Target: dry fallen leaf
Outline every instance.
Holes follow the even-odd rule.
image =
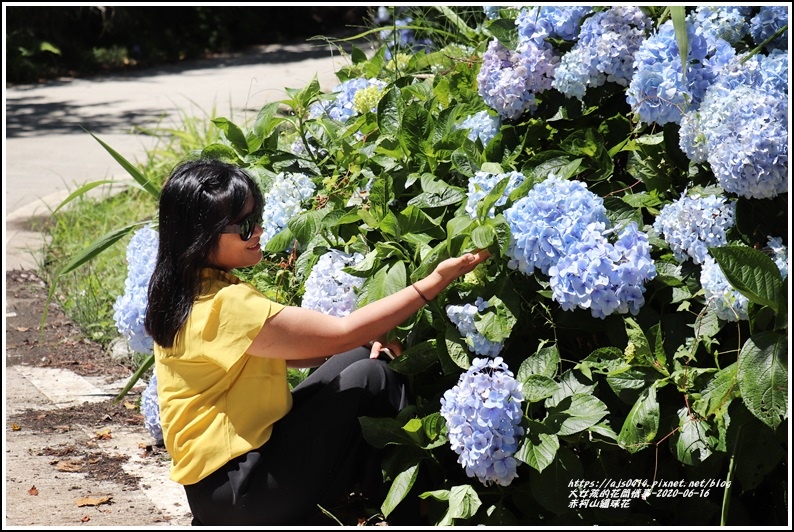
[[[76,460],[60,461],[56,467],[58,471],[67,472],[81,472],[83,469],[83,465],[82,461]]]
[[[124,405],[125,408],[129,410],[137,409],[139,407],[135,404],[130,402],[125,402]]]
[[[83,522],[84,523],[89,521],[90,519],[91,518],[87,515],[86,515],[81,518],[81,522]]]
[[[78,507],[89,506],[97,506],[103,504],[108,504],[112,501],[112,496],[90,497],[81,497],[75,501]]]
[[[105,429],[105,430],[97,432],[96,431],[96,435],[97,439],[103,440],[107,440],[112,439],[111,433],[111,429]]]
[[[12,423],[12,431],[17,431],[21,430],[21,427],[15,423]]]
[[[36,496],[39,494],[38,490],[34,484],[28,491],[29,495]]]

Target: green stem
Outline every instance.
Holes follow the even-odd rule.
[[[733,452],[730,457],[729,466],[723,498],[721,516],[721,526],[727,526],[728,511],[735,467],[736,462],[735,458],[739,447],[741,432],[741,427],[739,427],[737,431],[737,436]]]

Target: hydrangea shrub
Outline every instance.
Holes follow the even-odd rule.
[[[431,272],[440,260],[477,248],[488,248],[492,258],[456,282],[394,331],[406,349],[390,366],[409,381],[413,404],[395,419],[361,419],[366,437],[388,453],[382,467],[391,487],[381,510],[387,517],[421,479],[432,479],[432,490],[422,493],[437,525],[643,525],[686,526],[780,521],[785,502],[788,403],[788,7],[774,6],[403,6],[381,11],[383,40],[367,50],[354,47],[336,90],[324,94],[316,82],[289,91],[287,100],[265,106],[252,126],[242,125],[208,149],[262,177],[268,236],[262,264],[239,274],[277,299],[340,314],[393,293]],[[678,482],[695,497],[665,498],[653,479]],[[605,493],[586,487],[612,481],[634,483]]]

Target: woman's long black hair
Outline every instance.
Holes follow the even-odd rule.
[[[249,195],[254,199],[254,212],[263,208],[263,198],[260,188],[250,176],[239,167],[216,160],[202,159],[182,162],[173,169],[161,192],[159,203],[159,244],[156,263],[148,288],[148,304],[143,325],[155,342],[164,347],[172,347],[178,332],[186,321],[201,288],[200,270],[209,266],[208,258],[218,244],[220,233],[226,225],[239,222]]]

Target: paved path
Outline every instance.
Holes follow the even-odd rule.
[[[41,234],[30,229],[36,218],[42,219],[81,184],[102,179],[129,179],[117,162],[82,128],[86,128],[132,162],[143,162],[148,151],[156,146],[156,139],[136,132],[137,128],[179,127],[184,117],[208,115],[212,112],[241,124],[255,116],[264,104],[286,98],[285,88],[301,88],[316,76],[324,92],[339,84],[334,73],[348,62],[336,49],[308,44],[262,46],[249,52],[208,60],[201,60],[123,76],[61,81],[5,88],[3,162],[4,265],[6,272],[18,269],[37,269],[43,242]],[[59,526],[75,523],[49,523],[57,516],[27,493],[30,478],[40,486],[56,483],[46,457],[30,457],[30,450],[56,444],[52,435],[4,438],[4,528],[45,524]],[[130,473],[150,480],[140,491],[127,493],[120,502],[129,510],[120,513],[119,523],[112,515],[103,515],[92,523],[135,527],[135,512],[159,512],[164,525],[189,525],[183,488],[167,479],[167,465],[141,461],[138,443],[151,438],[141,426],[136,432],[115,438],[113,452],[128,454]],[[21,408],[58,409],[90,396],[103,397],[117,393],[123,381],[92,394],[84,391],[101,386],[66,370],[52,371],[26,366],[6,366],[4,373],[4,415]],[[4,275],[4,332],[9,319],[13,320],[15,306],[25,302],[7,298]],[[72,507],[72,492],[62,494],[64,501],[49,499],[49,504]]]
[[[148,150],[155,147],[157,139],[138,133],[139,129],[180,126],[184,117],[197,117],[212,114],[228,118],[239,124],[255,116],[263,105],[286,97],[285,88],[302,88],[316,76],[323,90],[328,91],[339,83],[334,73],[349,61],[329,46],[302,43],[291,45],[266,45],[248,52],[215,59],[192,61],[177,65],[121,76],[59,81],[36,85],[16,86],[5,90],[5,121],[3,182],[5,231],[4,244],[6,269],[35,268],[42,242],[40,234],[30,230],[31,219],[46,215],[83,183],[110,178],[128,179],[120,165],[84,130],[90,131],[132,162],[142,162]]]

